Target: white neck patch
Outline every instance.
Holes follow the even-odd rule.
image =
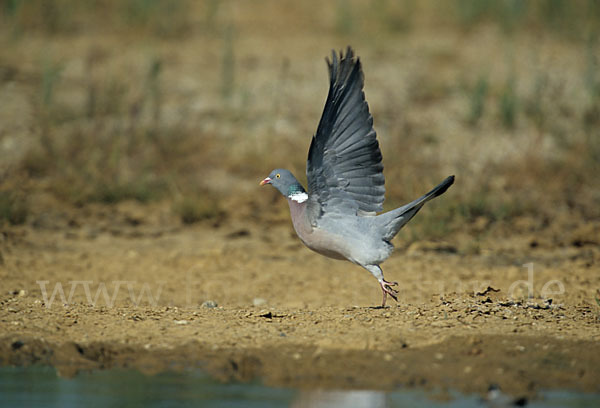
[[[304,192],[298,192],[288,196],[288,198],[299,203],[301,203],[305,202],[308,198],[308,194]]]

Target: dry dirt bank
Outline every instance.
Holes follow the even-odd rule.
[[[379,288],[373,278],[360,268],[313,254],[299,244],[287,222],[251,223],[225,222],[218,226],[169,227],[168,216],[145,214],[140,208],[124,206],[106,214],[99,213],[80,218],[78,213],[40,219],[27,226],[4,229],[2,247],[0,310],[0,364],[49,363],[67,376],[81,369],[127,366],[150,372],[188,367],[202,367],[221,378],[245,380],[259,376],[271,384],[306,387],[365,388],[389,389],[401,385],[484,392],[493,382],[512,395],[532,394],[541,389],[600,390],[600,307],[595,300],[600,283],[598,245],[593,242],[594,225],[565,231],[559,238],[548,231],[479,240],[477,251],[472,251],[471,234],[456,234],[444,242],[418,242],[407,247],[399,239],[397,252],[384,266],[387,278],[401,282],[401,302],[384,309],[373,308],[380,302]],[[526,285],[528,278],[532,282],[533,299],[522,300]],[[523,264],[533,263],[531,275]],[[582,235],[582,243],[570,238]],[[542,292],[553,301],[542,299]]]

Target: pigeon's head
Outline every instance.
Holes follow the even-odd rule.
[[[271,184],[285,196],[289,198],[298,197],[303,194],[306,195],[305,190],[290,171],[283,169],[275,169],[264,179],[260,183],[260,185]]]

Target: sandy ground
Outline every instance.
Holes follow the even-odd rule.
[[[25,226],[4,228],[1,236],[0,279],[0,364],[52,364],[66,377],[84,369],[134,367],[149,373],[200,366],[223,380],[263,378],[267,384],[308,388],[360,388],[391,389],[400,385],[483,393],[494,383],[512,395],[533,395],[542,388],[600,391],[600,305],[594,300],[600,287],[598,223],[581,227],[527,232],[527,220],[520,220],[521,233],[504,239],[498,226],[476,242],[479,249],[471,252],[473,233],[454,234],[444,242],[420,241],[407,246],[399,234],[396,253],[383,265],[387,279],[400,282],[400,301],[382,309],[378,283],[365,271],[349,263],[327,259],[304,248],[293,233],[289,220],[279,215],[251,221],[228,218],[221,222],[182,227],[161,205],[146,207],[125,203],[115,207],[88,207],[70,212],[53,211],[37,218]],[[526,300],[528,285],[518,280],[531,281],[532,297]]]

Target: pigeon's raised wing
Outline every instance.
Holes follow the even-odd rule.
[[[354,57],[353,50],[349,46],[345,55],[332,52],[332,61],[327,60],[330,76],[330,88],[321,119],[316,133],[312,139],[307,162],[307,174],[309,199],[307,204],[308,216],[313,224],[323,215],[329,213],[373,213],[381,211],[385,193],[382,157],[373,127],[373,120],[363,93],[364,79],[359,58]]]

